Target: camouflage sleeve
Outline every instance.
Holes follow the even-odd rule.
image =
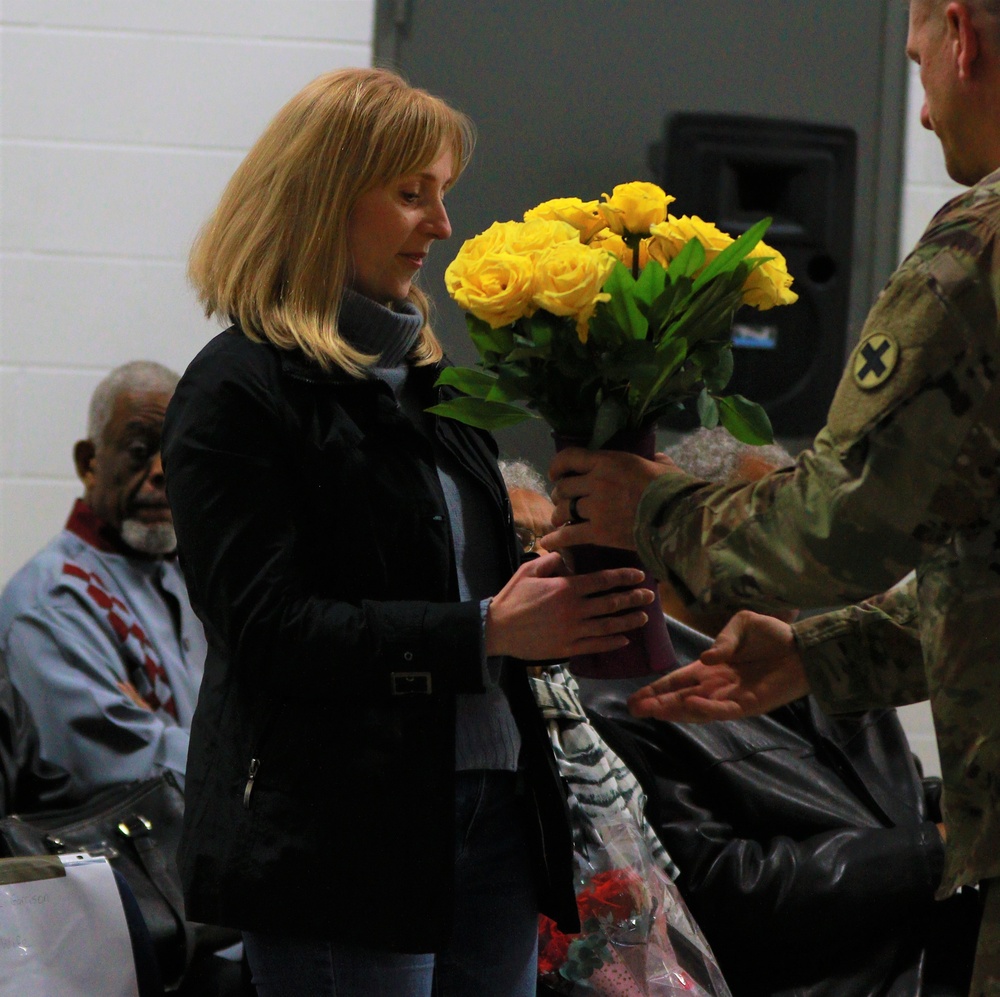
[[[792,627],[813,695],[824,710],[831,713],[850,713],[888,706],[905,705],[927,699],[928,691],[920,639],[915,581],[911,579],[887,593],[857,605],[804,620]]]
[[[989,407],[998,405],[992,350],[997,320],[991,287],[975,266],[950,249],[911,259],[897,272],[873,308],[833,400],[827,425],[793,468],[776,472],[750,485],[730,487],[709,484],[681,474],[664,475],[647,488],[636,515],[635,535],[641,556],[660,577],[680,577],[693,597],[704,604],[748,605],[765,610],[847,604],[890,588],[916,566],[927,543],[938,543],[956,527],[987,515],[998,489],[999,445],[976,430],[990,420]]]

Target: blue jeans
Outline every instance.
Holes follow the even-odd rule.
[[[446,946],[434,954],[404,954],[263,932],[244,932],[246,951],[259,997],[534,997],[537,968],[537,901],[521,807],[516,796],[516,775],[502,772],[467,772],[458,774],[456,790],[456,899],[453,935]]]

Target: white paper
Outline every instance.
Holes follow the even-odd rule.
[[[61,861],[67,875],[56,878],[39,878],[21,882],[0,884],[0,995],[23,997],[139,997],[127,924],[112,870],[105,859],[77,853],[51,857],[53,862]],[[14,859],[0,859],[0,862],[18,862]]]

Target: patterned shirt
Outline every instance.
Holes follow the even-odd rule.
[[[1000,382],[1000,174],[999,170],[942,207],[913,251],[892,277],[871,312],[839,385],[825,427],[793,467],[743,487],[714,486],[681,474],[664,475],[645,492],[636,517],[636,538],[643,558],[661,572],[677,574],[699,601],[772,608],[829,606],[862,600],[895,585],[913,568],[917,578],[870,602],[802,622],[796,629],[813,692],[826,710],[853,710],[930,698],[941,756],[948,838],[942,896],[964,883],[1000,876]]]
[[[617,821],[630,823],[645,843],[652,861],[672,880],[678,878],[679,870],[667,853],[645,815],[645,796],[635,776],[602,739],[591,724],[580,701],[577,682],[564,665],[556,664],[539,670],[540,674],[529,679],[532,692],[548,728],[550,741],[560,774],[568,789],[575,849],[578,855],[586,855],[589,849],[600,845],[600,827]]]
[[[203,628],[191,609],[179,567],[173,559],[152,558],[125,551],[107,528],[83,502],[78,501],[64,530],[14,575],[0,596],[0,650],[14,686],[27,703],[39,731],[41,756],[71,772],[65,802],[77,800],[108,784],[146,778],[170,768],[183,786],[190,725],[202,676],[206,646]]]

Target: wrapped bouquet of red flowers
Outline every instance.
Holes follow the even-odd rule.
[[[577,899],[582,930],[579,934],[566,935],[545,915],[539,916],[539,978],[551,991],[576,997],[731,997],[708,946],[671,881],[649,858],[644,844],[626,827],[625,846],[631,856],[623,854],[621,833],[596,860],[602,866],[610,860],[619,863],[595,872],[593,857],[576,856],[582,869]]]

